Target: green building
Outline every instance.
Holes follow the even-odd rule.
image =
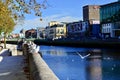
[[[100,19],[102,32],[103,36],[112,37],[116,37],[120,36],[120,0],[116,1],[118,2],[115,2],[103,5],[100,6]]]
[[[120,21],[120,0],[117,2],[116,2],[108,4],[102,5],[100,9],[100,19],[101,23],[115,22]]]

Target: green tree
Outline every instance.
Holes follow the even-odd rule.
[[[14,28],[15,24],[18,24],[16,23],[20,21],[18,20],[24,19],[24,14],[31,14],[34,10],[34,12],[36,16],[40,16],[41,18],[41,13],[40,9],[43,8],[45,9],[46,7],[45,2],[46,4],[46,0],[42,0],[44,1],[40,4],[35,1],[37,0],[0,0],[0,33],[3,32],[4,32],[4,45],[6,49],[6,35],[11,32]]]
[[[0,1],[0,32],[3,32],[4,34],[4,48],[6,48],[6,37],[7,33],[11,32],[14,28],[15,24],[13,18],[11,17],[11,13],[7,6],[3,3]]]
[[[17,20],[19,19],[17,18],[22,19],[24,18],[24,14],[30,14],[34,12],[35,16],[37,16],[41,17],[42,12],[41,11],[42,7],[44,9],[46,9],[47,4],[46,6],[47,0],[36,0],[38,1],[34,0],[2,0],[3,3],[7,6],[8,6],[8,7],[12,13],[12,17],[16,20]]]

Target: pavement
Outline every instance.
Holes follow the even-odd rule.
[[[22,54],[22,52],[18,52],[16,48],[16,45],[7,44],[7,49],[2,49],[4,50],[0,51],[0,80],[28,80],[27,76],[24,69],[27,65],[25,62],[25,58]],[[10,56],[10,54],[8,50],[9,49],[13,50],[12,51],[13,56]]]
[[[0,51],[0,56],[9,56],[10,54],[8,50],[9,49],[2,49],[4,50]]]

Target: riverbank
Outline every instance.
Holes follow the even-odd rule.
[[[47,45],[60,46],[64,46],[79,47],[83,47],[87,48],[85,47],[92,48],[116,48],[120,47],[120,39],[86,39],[74,40],[66,39],[62,40],[64,39],[58,40],[50,40],[38,39],[34,39],[36,40],[32,40],[35,44],[40,45]],[[16,44],[19,42],[15,41],[7,41],[8,44]]]
[[[26,57],[22,56],[22,52],[17,51],[17,45],[6,44],[7,48],[8,49],[2,49],[0,52],[0,80],[28,80],[26,73],[24,72],[24,68],[26,65],[26,63],[24,63],[25,58]],[[2,43],[1,46],[4,46]]]
[[[8,49],[2,49],[0,52],[0,80],[51,80],[49,79],[54,80],[59,80],[55,74],[53,72],[42,58],[40,55],[40,53],[36,52],[36,50],[32,45],[31,43],[31,47],[29,47],[30,45],[28,47],[28,44],[23,44],[22,52],[21,50],[20,53],[17,49],[17,45],[11,44],[6,44],[7,48]],[[4,45],[2,44],[0,45],[4,47]]]
[[[65,46],[80,47],[88,47],[93,48],[91,47],[95,48],[93,47],[100,48],[116,48],[120,47],[120,40],[116,39],[108,39],[104,40],[98,39],[88,39],[74,40],[53,40],[55,41],[51,40],[41,40],[37,39],[39,40],[34,40],[34,42],[38,45],[50,45],[61,46]]]

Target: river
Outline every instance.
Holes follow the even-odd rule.
[[[73,47],[55,46],[47,46],[41,45],[40,48],[40,52],[42,52],[43,58],[48,65],[58,77],[61,80],[120,80],[120,50],[116,49],[107,49],[89,48],[83,48]],[[100,50],[101,52],[101,54],[98,54],[99,57],[94,57],[94,55],[88,52],[92,50]]]

